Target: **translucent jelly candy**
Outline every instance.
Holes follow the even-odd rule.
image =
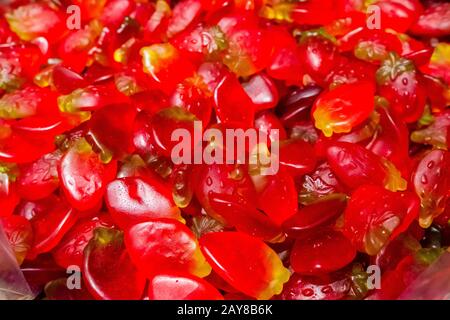
[[[443,298],[444,279],[434,270],[418,275],[446,252],[450,243],[450,159],[448,153],[450,137],[450,5],[442,0],[74,0],[70,1],[0,0],[0,230],[0,298],[74,299],[199,300],[299,299],[303,300],[394,299],[401,297]],[[372,289],[368,284],[373,265],[380,266],[382,289]],[[71,290],[67,283],[78,276],[65,272],[79,267],[81,290]],[[424,283],[436,276],[441,280],[436,292],[424,291]]]
[[[289,279],[290,275],[289,271],[285,268],[276,253],[261,241],[240,232],[221,232],[219,233],[209,233],[203,236],[200,240],[200,244],[205,255],[215,271],[230,284],[240,291],[252,297],[260,299],[267,299],[281,292],[284,284]],[[253,270],[252,274],[244,274],[241,270]],[[233,250],[239,246],[240,250]]]
[[[210,273],[211,268],[204,258],[194,234],[184,225],[178,221],[171,219],[154,219],[133,226],[126,232],[125,239],[126,246],[132,259],[138,268],[142,272],[148,277],[163,271],[186,272],[199,277],[205,277]]]

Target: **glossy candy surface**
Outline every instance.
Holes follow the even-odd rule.
[[[418,274],[442,256],[450,245],[450,43],[450,4],[442,0],[81,0],[0,0],[0,228],[16,261],[37,298],[54,299],[212,300],[247,299],[317,300],[396,299],[417,279],[425,280]],[[367,283],[372,267],[380,267],[382,289],[368,290]],[[80,271],[80,289],[73,290],[66,286],[71,270]],[[447,279],[439,275],[435,283],[446,284]]]
[[[288,279],[290,275],[289,271],[283,266],[281,261],[274,251],[261,241],[239,232],[224,232],[220,233],[211,233],[207,234],[201,238],[200,243],[202,250],[216,272],[224,278],[227,282],[240,291],[252,297],[260,299],[266,299],[272,295],[280,293],[283,285]],[[241,270],[253,270],[252,274],[243,274]],[[237,246],[240,246],[240,250],[229,252]]]
[[[94,232],[94,236],[89,242],[85,250],[83,265],[83,275],[89,291],[93,296],[99,299],[110,300],[125,300],[123,299],[137,300],[141,298],[145,286],[146,280],[135,267],[131,261],[128,253],[124,246],[123,239],[123,232],[116,230],[103,228],[99,228]]]
[[[173,275],[170,274],[166,275],[157,275],[150,280],[149,300],[222,300],[223,298],[219,292],[211,285],[202,279],[187,275]]]

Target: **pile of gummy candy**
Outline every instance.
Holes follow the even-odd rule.
[[[450,108],[450,3],[445,1],[393,0],[155,0],[3,0],[0,5],[0,225],[28,285],[41,299],[397,299],[426,269],[446,253],[450,241]],[[269,137],[265,143],[249,144],[242,157],[246,160],[268,154],[280,169],[267,175],[268,164],[261,161],[178,163],[172,153],[178,142],[172,138],[177,128],[191,133],[200,121],[202,133],[211,128],[220,133],[257,130]],[[199,145],[217,155],[225,153],[228,145],[211,135]]]

